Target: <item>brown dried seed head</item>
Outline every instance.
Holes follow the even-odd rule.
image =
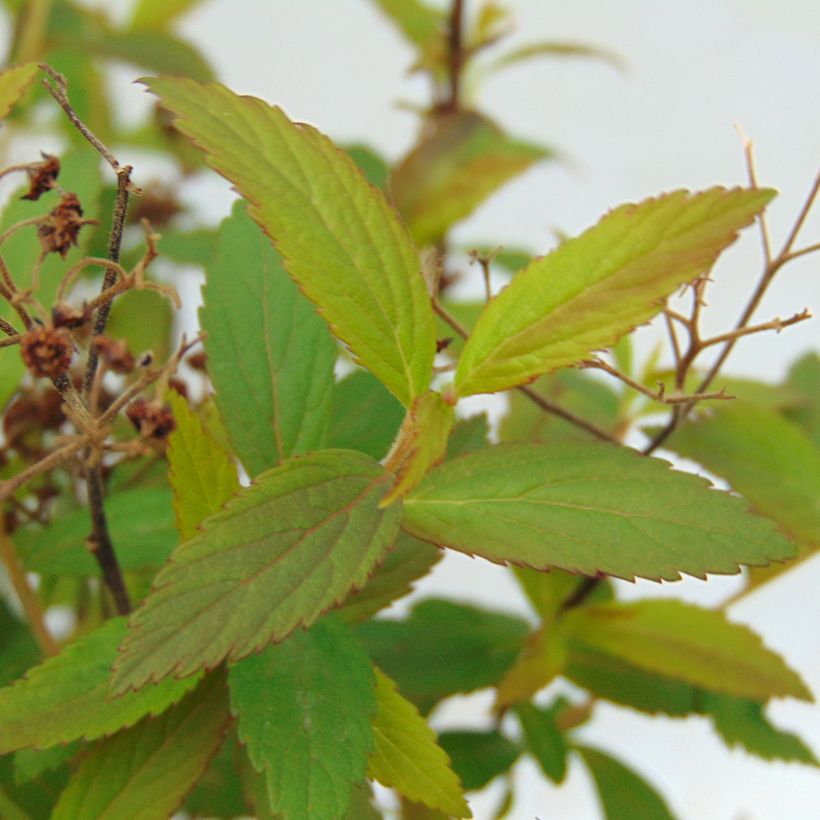
[[[126,415],[141,436],[152,439],[165,439],[175,428],[175,423],[171,409],[168,405],[158,405],[143,398],[137,398],[127,408]]]
[[[75,193],[65,193],[58,204],[40,224],[38,231],[38,236],[44,253],[59,253],[62,257],[66,256],[72,245],[77,245],[79,231],[83,225],[92,223],[96,221],[83,219],[83,211],[78,198]]]
[[[52,324],[56,327],[64,327],[73,329],[83,326],[90,318],[90,312],[85,304],[83,309],[78,309],[66,303],[62,303],[55,306],[52,310]]]
[[[140,223],[144,218],[154,227],[163,227],[175,216],[184,210],[176,197],[174,190],[169,186],[161,182],[152,181],[144,187],[141,196],[133,200],[132,208],[128,211],[128,219],[130,223]]]
[[[104,335],[99,335],[94,338],[94,344],[101,359],[107,364],[110,369],[116,373],[128,373],[132,372],[135,366],[135,361],[134,357],[128,349],[126,342],[123,340],[116,340]]]
[[[57,156],[43,153],[43,162],[32,164],[28,171],[30,182],[30,190],[20,199],[36,201],[44,193],[50,190],[54,187],[60,171],[60,162]]]
[[[205,351],[197,351],[187,357],[186,362],[193,369],[203,372],[207,372],[207,357]]]
[[[69,331],[64,328],[34,328],[23,335],[20,344],[22,358],[30,372],[37,377],[54,378],[66,372],[69,368],[72,356],[72,340]]]

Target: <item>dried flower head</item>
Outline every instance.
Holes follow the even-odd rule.
[[[75,329],[80,327],[89,321],[91,313],[85,304],[82,309],[78,309],[66,303],[61,303],[52,308],[52,324],[56,327],[63,327],[71,329]]]
[[[203,372],[207,372],[207,354],[203,351],[198,351],[188,356],[186,360],[187,363],[192,369]]]
[[[43,194],[55,187],[56,181],[60,171],[60,162],[58,156],[42,153],[43,161],[38,163],[32,163],[28,170],[30,181],[30,190],[20,199],[36,201]]]
[[[137,398],[127,408],[126,415],[140,435],[145,438],[154,439],[165,439],[175,428],[175,423],[171,409],[168,405],[160,405],[142,398]]]
[[[159,227],[166,225],[175,216],[184,210],[176,196],[173,188],[162,182],[151,181],[143,189],[142,194],[134,199],[133,206],[129,211],[128,218],[130,223],[139,223],[143,220],[147,220],[152,226]]]
[[[82,226],[86,224],[96,224],[96,220],[83,219],[83,211],[76,193],[65,193],[58,204],[40,224],[38,234],[44,253],[59,253],[62,257],[66,256],[72,245],[77,245],[78,235]]]
[[[71,336],[68,330],[64,328],[45,327],[31,329],[23,335],[20,343],[21,355],[29,371],[37,377],[54,378],[66,372],[69,368],[71,361],[73,349]]]
[[[95,336],[93,343],[101,360],[115,373],[129,373],[133,371],[135,366],[135,359],[124,340],[117,340],[104,335]]]

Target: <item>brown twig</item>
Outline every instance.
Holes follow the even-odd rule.
[[[745,336],[767,331],[772,330],[778,333],[785,328],[803,321],[814,318],[808,308],[784,320],[779,318],[776,318],[765,323],[738,328],[723,334],[708,338],[701,342],[701,349],[739,338]]]
[[[578,416],[553,403],[542,396],[528,385],[521,385],[515,388],[523,394],[532,402],[545,412],[557,416],[602,440],[620,444],[617,439],[606,431]],[[431,303],[435,312],[460,336],[466,341],[469,337],[469,333],[435,298]]]
[[[8,336],[16,336],[20,335],[13,325],[0,317],[0,331],[4,332]]]
[[[465,55],[462,43],[463,13],[463,0],[452,0],[447,36],[448,48],[448,68],[449,90],[448,97],[441,109],[449,111],[457,111],[460,106],[461,84],[461,76]]]
[[[13,544],[5,530],[0,519],[0,556],[10,581],[15,590],[32,632],[43,653],[47,656],[56,656],[60,650],[58,645],[46,626],[44,612],[37,594],[32,588],[17,555]]]

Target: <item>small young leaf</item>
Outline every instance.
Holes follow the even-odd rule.
[[[428,47],[431,41],[440,34],[444,26],[444,15],[440,10],[420,0],[373,0],[380,8],[397,26],[408,40],[422,48]]]
[[[439,734],[439,743],[451,759],[453,768],[467,791],[483,789],[491,780],[509,770],[523,751],[520,746],[495,730],[487,731],[449,731]]]
[[[694,194],[682,190],[615,209],[579,237],[564,242],[549,255],[535,260],[487,305],[459,361],[455,383],[459,396],[499,391],[532,381],[535,377],[581,360],[595,350],[611,346],[618,338],[657,313],[664,297],[710,268],[721,251],[734,241],[739,230],[750,223],[775,194],[769,189],[752,190],[715,188]]]
[[[748,514],[742,501],[725,493],[708,489],[708,482],[695,476],[671,470],[666,462],[641,456],[625,448],[602,443],[564,442],[553,445],[501,445],[472,453],[433,469],[417,489],[404,499],[404,530],[420,538],[498,562],[512,562],[540,569],[552,567],[589,574],[604,573],[624,578],[678,579],[682,572],[702,577],[707,573],[735,573],[740,563],[761,564],[794,556],[794,548],[767,520]],[[512,527],[517,527],[515,538],[509,538]]]
[[[586,43],[559,41],[541,41],[523,45],[497,57],[490,65],[488,70],[493,73],[505,68],[539,57],[558,58],[587,58],[601,60],[620,70],[624,70],[624,62],[620,56],[606,49]]]
[[[580,607],[567,614],[562,621],[562,631],[568,643],[604,653],[642,669],[716,691],[747,698],[764,700],[776,696],[790,696],[811,701],[812,695],[798,674],[788,667],[781,657],[764,646],[762,640],[748,627],[728,621],[723,613],[672,600],[646,600],[633,603],[616,603]]]
[[[432,545],[412,537],[403,532],[399,532],[395,544],[385,559],[362,588],[351,592],[340,609],[340,614],[346,622],[351,623],[367,620],[379,611],[409,593],[413,589],[413,582],[426,575],[443,555],[443,551]]]
[[[330,429],[328,435],[328,447],[361,451],[377,460],[384,457],[395,438],[405,414],[403,406],[378,380],[367,371],[357,370],[344,378],[337,384],[332,400]]]
[[[307,626],[356,587],[361,586],[395,540],[401,514],[400,504],[381,511],[378,505],[387,487],[383,468],[364,455],[350,451],[328,450],[289,460],[259,476],[256,483],[237,494],[220,513],[203,522],[201,533],[180,546],[155,580],[154,590],[131,619],[131,627],[114,670],[113,692],[120,693],[172,673],[182,677],[204,666],[211,668],[225,658],[236,660],[260,648],[270,641],[281,641],[299,625]]]
[[[197,531],[200,522],[218,511],[227,500],[240,489],[236,466],[218,445],[185,400],[174,391],[170,391],[169,398],[177,428],[169,435],[167,455],[169,467],[169,479],[174,492],[174,504],[180,536],[184,540],[191,538]]]
[[[179,703],[155,718],[146,718],[138,724],[94,745],[82,757],[78,768],[60,799],[52,816],[53,820],[74,820],[88,817],[97,820],[148,820],[171,815],[205,769],[222,742],[230,718],[223,673],[213,673]]]
[[[563,734],[556,724],[555,708],[543,709],[528,702],[517,706],[515,710],[522,727],[527,750],[531,753],[545,774],[556,784],[562,783],[566,775],[568,746]]]
[[[820,452],[800,428],[774,411],[735,401],[679,428],[667,441],[664,446],[702,464],[711,471],[727,479],[734,490],[742,494],[758,512],[776,521],[799,542],[820,545]]]
[[[406,230],[380,191],[367,184],[351,159],[311,126],[291,122],[282,111],[254,98],[237,96],[221,85],[201,85],[186,79],[168,77],[146,81],[150,89],[160,96],[162,105],[177,116],[177,127],[208,154],[210,165],[233,182],[251,203],[249,213],[275,241],[289,272],[331,326],[335,334],[348,345],[360,363],[369,368],[406,406],[427,389],[431,377],[435,343],[432,312],[416,254]]]
[[[19,66],[8,68],[0,73],[0,119],[5,118],[10,112],[14,106],[32,84],[39,71],[36,63],[27,63]]]
[[[435,391],[429,391],[415,400],[400,428],[397,439],[385,462],[385,467],[396,475],[395,483],[381,503],[385,507],[403,497],[417,486],[430,469],[444,458],[449,434],[454,422],[454,407]]]
[[[593,777],[599,795],[606,820],[625,820],[635,818],[642,820],[675,820],[662,797],[645,781],[621,763],[603,752],[586,746],[576,745],[575,749],[579,752]]]
[[[288,639],[234,665],[229,672],[232,710],[238,721],[239,733],[256,770],[265,774],[271,810],[288,818],[344,818],[354,784],[363,781],[373,742],[372,721],[376,710],[375,681],[370,662],[349,628],[333,617],[327,617],[306,631],[294,632]]]
[[[376,667],[376,689],[377,711],[373,726],[374,748],[369,761],[368,775],[388,787],[393,788],[404,797],[459,818],[467,818],[472,816],[463,798],[459,781],[451,769],[448,757],[436,742],[436,735],[412,704],[399,694],[393,681]]]
[[[128,571],[160,566],[178,543],[179,538],[175,524],[171,493],[166,487],[143,487],[115,493],[106,499],[106,510],[112,540],[121,569]],[[15,533],[14,540],[27,569],[48,576],[62,576],[92,577],[100,574],[99,566],[87,548],[86,542],[89,532],[89,514],[87,508],[77,508],[65,514],[46,528],[27,527]]]
[[[820,765],[814,754],[797,735],[779,729],[771,724],[766,717],[763,703],[708,692],[700,693],[700,704],[703,712],[711,718],[717,731],[727,746],[732,747],[739,745],[749,752],[767,760],[778,759],[788,761],[794,761],[816,766]]]
[[[106,695],[111,667],[117,655],[117,648],[126,634],[125,618],[113,618],[99,628],[64,648],[59,655],[30,670],[27,676],[10,687],[0,690],[0,754],[31,746],[46,748],[59,743],[67,743],[79,738],[94,739],[132,725],[147,715],[157,715],[177,701],[196,684],[197,678],[164,681],[158,685],[111,700]]]
[[[451,225],[467,216],[490,195],[536,162],[549,156],[549,150],[510,138],[492,121],[473,110],[439,114],[429,122],[429,130],[418,145],[398,164],[391,174],[390,189],[397,207],[407,222],[419,247],[432,245],[443,237]]]
[[[529,628],[526,622],[514,617],[441,600],[426,600],[415,607],[407,621],[376,620],[358,625],[357,632],[375,663],[397,682],[400,692],[426,713],[441,699],[452,694],[470,691],[495,684],[517,657]]]
[[[176,22],[178,18],[187,13],[202,2],[202,0],[138,0],[133,9],[130,25],[132,29],[161,30]]]
[[[230,217],[220,225],[217,257],[208,265],[201,312],[202,327],[207,333],[208,371],[216,391],[216,402],[238,457],[253,476],[289,457],[323,447],[328,426],[336,346],[320,316],[291,280],[269,240],[247,214],[243,202],[237,202]]]

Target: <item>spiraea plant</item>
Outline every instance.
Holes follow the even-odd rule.
[[[800,233],[820,186],[819,176],[786,238],[769,238],[764,211],[776,192],[757,184],[750,145],[746,186],[674,191],[615,207],[584,233],[537,252],[455,246],[448,231],[509,180],[552,153],[509,135],[467,99],[482,75],[539,55],[614,58],[588,45],[546,42],[506,51],[507,18],[495,3],[441,12],[414,0],[377,2],[414,45],[433,92],[414,147],[392,168],[365,146],[338,147],[315,127],[293,121],[280,108],[216,84],[204,58],[171,31],[175,16],[192,4],[142,1],[121,27],[66,0],[22,9],[10,66],[0,76],[0,114],[29,147],[45,121],[66,147],[0,170],[25,182],[5,207],[0,235],[0,406],[4,411],[0,461],[0,553],[7,580],[0,609],[0,816],[21,818],[273,817],[298,820],[471,817],[470,795],[498,777],[507,784],[498,818],[516,807],[512,766],[527,755],[558,785],[576,755],[591,772],[606,818],[669,818],[667,802],[637,772],[576,736],[603,701],[653,714],[706,717],[727,744],[766,758],[818,765],[806,743],[770,722],[765,709],[771,698],[813,699],[801,676],[750,629],[713,610],[670,599],[620,600],[612,578],[664,580],[745,572],[747,593],[790,568],[820,544],[820,358],[803,357],[780,386],[728,378],[722,368],[737,343],[811,318],[800,305],[789,319],[758,319],[757,306],[776,275],[792,260],[820,249]],[[381,614],[433,568],[445,550],[464,552],[514,575],[532,611],[529,619],[441,599],[423,599],[402,620]],[[174,187],[152,183],[120,159],[136,148],[172,158],[183,177],[208,165],[241,195],[218,229],[179,229]],[[764,265],[736,324],[711,337],[700,322],[717,257],[755,223],[764,237]],[[139,128],[116,126],[101,78],[106,59],[126,60],[158,75],[141,80],[158,103],[152,121]],[[198,336],[173,340],[172,310],[180,301],[161,259],[202,267],[206,279]],[[428,715],[453,694],[495,690],[486,729],[431,729]],[[630,334],[650,320],[666,324],[672,368],[634,365]],[[491,444],[487,416],[461,417],[462,398],[504,392],[509,400]],[[727,481],[729,493],[652,455],[661,445]],[[451,297],[453,279],[468,270],[485,285],[486,300],[464,303]],[[572,696],[549,696],[558,678],[573,682]],[[494,293],[490,273],[510,276]],[[57,633],[48,610],[64,614]]]

